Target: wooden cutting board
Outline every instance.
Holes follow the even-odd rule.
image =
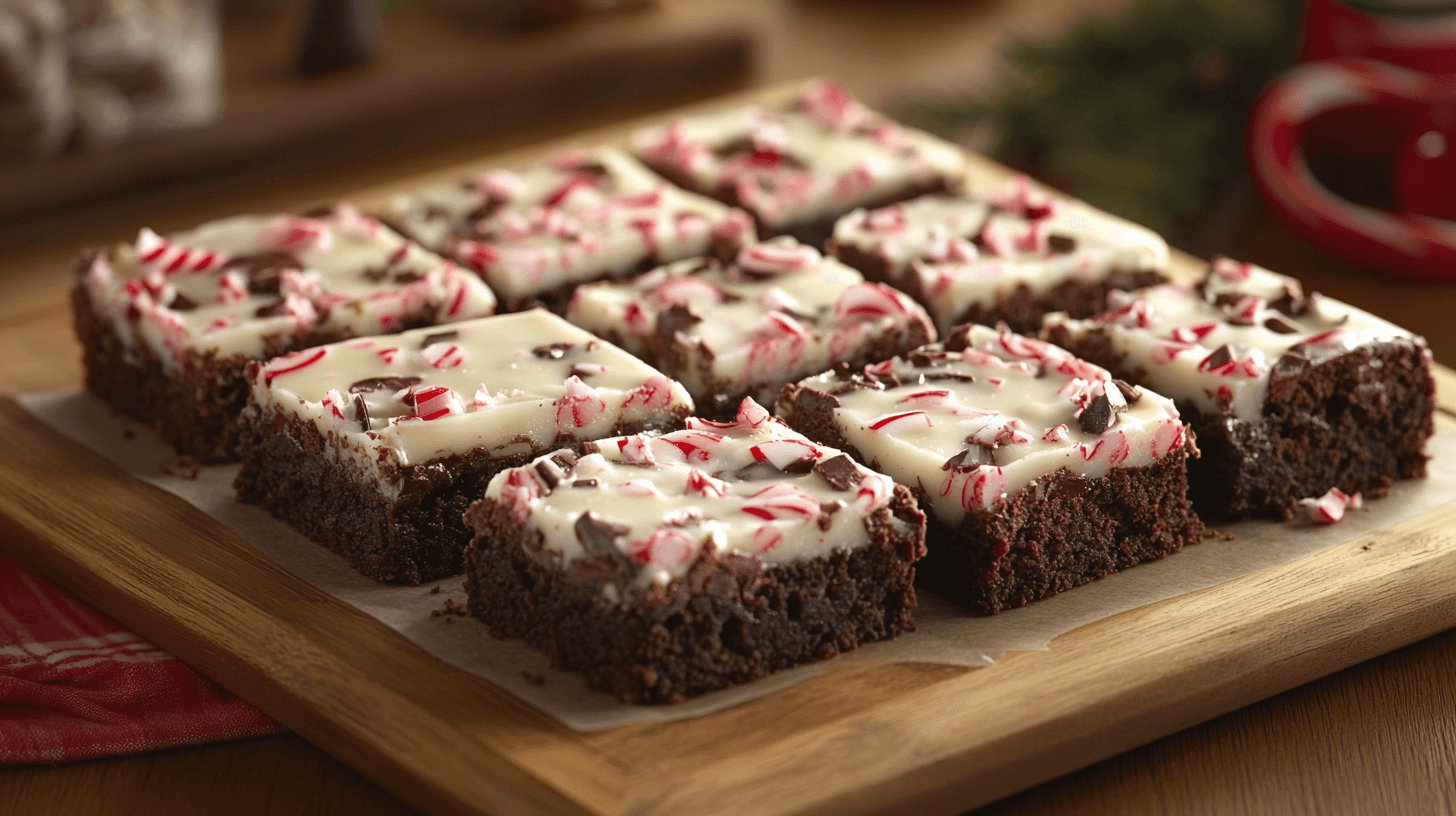
[[[0,458],[0,544],[417,807],[447,813],[851,814],[890,811],[955,814],[1456,626],[1456,502],[1313,556],[1106,619],[1057,638],[1049,651],[1013,653],[989,669],[903,664],[849,668],[806,681],[750,703],[692,720],[577,734],[486,682],[435,660],[383,625],[286,573],[218,523],[170,494],[130,478],[100,456],[54,432],[8,400],[0,400],[0,413],[12,429],[8,455]],[[63,278],[38,287],[10,312],[25,318],[2,331],[53,340],[20,345],[32,353],[0,365],[0,382],[26,382],[26,371],[74,370],[75,343],[68,340]],[[363,192],[354,199],[366,207],[428,180],[453,178],[469,170],[530,160],[559,147],[617,141],[645,121]],[[1444,414],[1456,414],[1456,373],[1437,366],[1438,401]],[[974,182],[1004,180],[1009,171],[980,159],[971,170]],[[784,87],[693,107],[782,99]],[[1177,268],[1188,274],[1199,264],[1179,255]]]

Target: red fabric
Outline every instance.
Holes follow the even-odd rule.
[[[125,629],[9,557],[0,552],[0,764],[55,763],[155,750],[278,732],[283,728],[262,712],[191,669],[160,648]]]

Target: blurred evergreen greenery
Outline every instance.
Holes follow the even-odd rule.
[[[987,124],[997,136],[995,157],[1095,204],[1153,228],[1177,241],[1199,234],[1201,222],[1244,181],[1243,134],[1247,113],[1262,87],[1295,60],[1301,4],[1290,0],[1134,0],[1123,13],[1082,23],[1057,42],[1018,45],[1008,56],[1025,81],[1007,89],[992,102],[922,105],[900,114],[922,127],[950,135]]]

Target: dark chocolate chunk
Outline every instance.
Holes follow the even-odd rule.
[[[176,292],[168,307],[173,310],[180,311],[188,311],[197,308],[199,304],[194,300],[181,292]]]
[[[1085,432],[1091,434],[1100,434],[1107,430],[1113,414],[1109,400],[1105,393],[1092,400],[1083,410],[1079,418],[1080,427]]]
[[[596,478],[587,478],[585,479],[576,479],[571,483],[570,487],[577,488],[589,488],[598,486],[599,482]]]
[[[389,275],[386,270],[374,267],[367,268],[361,273],[363,277],[372,282],[379,282],[385,279]]]
[[[610,563],[631,568],[635,566],[634,562],[615,545],[616,539],[629,533],[631,528],[603,520],[589,511],[579,516],[574,525],[575,535],[585,551],[591,556]]]
[[[921,375],[922,380],[927,382],[934,381],[957,381],[970,383],[974,383],[976,379],[974,375],[956,372],[944,371],[936,371],[934,372],[928,372]]]
[[[1302,354],[1291,349],[1280,357],[1274,364],[1272,372],[1275,376],[1285,377],[1296,376],[1304,372],[1310,365],[1309,359]]]
[[[1228,344],[1222,345],[1206,358],[1203,365],[1210,369],[1219,367],[1233,361],[1235,357],[1232,347]]]
[[[320,219],[327,218],[333,215],[335,211],[334,205],[330,204],[320,204],[298,213],[301,217],[315,219]]]
[[[792,461],[785,466],[782,471],[784,474],[797,475],[801,475],[811,471],[814,465],[815,461],[812,457],[805,457],[805,458]]]
[[[972,324],[963,324],[952,328],[943,341],[943,348],[947,351],[963,351],[969,346],[969,336],[972,328]]]
[[[656,321],[656,331],[663,338],[670,339],[678,332],[686,329],[702,321],[702,318],[692,312],[688,307],[681,304],[674,304],[659,312]]]
[[[546,462],[537,462],[534,469],[540,479],[546,486],[548,491],[553,490],[560,484],[562,480],[557,474],[557,469]]]
[[[466,215],[466,220],[473,223],[488,219],[501,209],[507,203],[504,198],[493,195],[488,195],[482,204],[471,211]],[[473,183],[470,189],[475,189]]]
[[[559,342],[537,347],[532,349],[533,356],[543,359],[562,359],[573,348],[573,344],[568,342]]]
[[[420,348],[425,348],[435,343],[453,340],[458,337],[458,331],[453,330],[429,333],[423,337],[420,343]]]
[[[1255,325],[1256,320],[1239,312],[1236,311],[1225,314],[1225,320],[1231,325],[1248,326]]]
[[[1240,295],[1232,293],[1217,293],[1212,301],[1215,306],[1224,307],[1231,306],[1237,303]]]
[[[887,371],[882,374],[875,373],[867,366],[864,373],[864,377],[870,381],[875,383],[884,388],[893,388],[901,386],[902,382],[898,375],[891,371]]]
[[[366,378],[349,385],[349,392],[356,394],[363,392],[371,392],[376,390],[387,389],[393,391],[397,391],[420,383],[420,377],[414,376],[390,376]]]
[[[945,353],[941,352],[929,352],[919,349],[910,352],[906,355],[906,359],[913,365],[921,368],[933,366],[937,362],[946,359]]]
[[[972,447],[961,451],[949,458],[942,466],[942,470],[972,470],[983,465],[995,466],[994,447],[973,443],[970,439],[966,440]]]
[[[1074,237],[1058,234],[1050,234],[1048,237],[1048,247],[1052,252],[1060,254],[1067,254],[1076,250],[1077,242]]]
[[[393,281],[402,284],[407,284],[423,280],[425,276],[418,272],[411,270],[407,270],[393,274]]]
[[[757,481],[776,480],[781,478],[781,472],[766,462],[756,462],[739,469],[731,474],[736,481]]]
[[[812,466],[812,470],[838,491],[846,491],[857,488],[863,478],[859,471],[847,454],[840,454],[833,457],[819,461]]]
[[[248,273],[248,291],[254,294],[278,294],[279,288],[280,272],[285,269],[302,269],[303,263],[291,253],[284,251],[271,251],[235,257],[223,264],[222,270],[238,269]]]
[[[1278,317],[1271,317],[1264,322],[1264,326],[1271,331],[1281,334],[1291,334],[1299,332],[1299,328]]]
[[[367,404],[362,396],[356,393],[354,400],[356,419],[359,423],[363,431],[367,432],[371,430],[372,424],[372,420],[369,413]]]
[[[1268,304],[1274,309],[1288,316],[1295,317],[1302,316],[1309,310],[1310,300],[1305,297],[1300,284],[1296,281],[1286,281],[1283,286],[1283,293]],[[1310,293],[1312,298],[1315,293]]]
[[[286,314],[286,302],[282,298],[270,304],[258,307],[254,312],[255,316],[260,318],[281,316]]]
[[[1120,379],[1114,379],[1113,383],[1121,393],[1127,406],[1130,406],[1137,403],[1140,399],[1142,395],[1142,391],[1138,388]]]
[[[568,450],[559,450],[550,455],[550,460],[556,464],[565,471],[569,471],[574,468],[578,460],[575,454]]]
[[[571,376],[575,376],[581,378],[591,377],[601,373],[601,366],[595,365],[574,364],[569,372]]]

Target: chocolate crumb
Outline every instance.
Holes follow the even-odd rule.
[[[402,284],[408,284],[423,280],[425,276],[413,270],[407,270],[393,274],[393,281]]]
[[[1273,369],[1273,374],[1282,377],[1288,377],[1295,376],[1301,373],[1310,365],[1310,361],[1301,353],[1291,349],[1276,360]]]
[[[354,404],[356,415],[356,420],[360,425],[363,431],[367,432],[372,429],[372,420],[366,403],[362,395],[356,393],[354,399]]]
[[[269,304],[259,307],[254,311],[255,316],[260,318],[281,316],[286,314],[286,304],[285,300],[281,299]]]
[[[1209,368],[1216,368],[1227,364],[1235,359],[1235,357],[1232,347],[1228,344],[1223,344],[1205,359],[1203,364]]]
[[[570,487],[577,488],[590,488],[598,486],[599,482],[596,478],[588,478],[586,479],[576,479],[571,483]]]
[[[366,279],[372,282],[379,282],[384,280],[388,274],[387,270],[371,267],[362,271],[361,275]]]
[[[863,478],[850,458],[845,454],[840,454],[831,458],[819,461],[812,466],[812,471],[837,490],[846,491],[856,488]]]
[[[561,480],[556,471],[551,465],[546,462],[537,462],[534,468],[535,472],[546,486],[548,491],[554,490],[560,484]]]
[[[695,314],[686,306],[679,304],[673,304],[666,309],[658,313],[656,321],[656,331],[660,336],[670,339],[678,332],[686,329],[702,321],[702,318]]]
[[[545,684],[546,678],[542,675],[523,670],[520,673],[523,679],[532,684],[540,686]]]
[[[1053,252],[1059,254],[1067,254],[1075,251],[1077,244],[1076,238],[1060,234],[1050,234],[1048,237],[1048,248]]]
[[[435,585],[429,590],[430,594],[439,594],[441,590],[441,585]]]
[[[943,341],[943,348],[947,351],[964,351],[969,345],[969,336],[972,328],[972,324],[962,324],[962,325],[952,328]]]
[[[173,310],[180,311],[189,311],[197,308],[199,304],[194,300],[181,292],[176,292],[168,307]]]
[[[566,471],[570,471],[576,464],[578,460],[575,454],[568,450],[559,450],[550,455],[550,460]]]
[[[1264,322],[1264,326],[1271,331],[1281,334],[1291,334],[1299,332],[1299,328],[1278,317],[1271,317]]]
[[[601,366],[593,365],[574,364],[569,372],[570,376],[575,376],[579,378],[585,378],[597,375],[602,373]]]
[[[194,480],[200,475],[201,464],[190,456],[180,455],[160,461],[157,468],[160,475],[180,477],[189,480]]]
[[[630,532],[630,528],[603,520],[591,511],[587,511],[579,516],[574,525],[575,535],[585,551],[592,556],[612,563],[620,564],[631,560],[616,546],[616,539]]]
[[[1081,429],[1085,432],[1091,434],[1100,434],[1106,431],[1111,421],[1112,415],[1110,401],[1105,393],[1096,397],[1082,412],[1078,419]]]
[[[956,372],[944,371],[938,371],[936,372],[931,372],[921,375],[922,379],[927,382],[936,381],[957,381],[969,383],[973,383],[977,380],[974,375]]]

